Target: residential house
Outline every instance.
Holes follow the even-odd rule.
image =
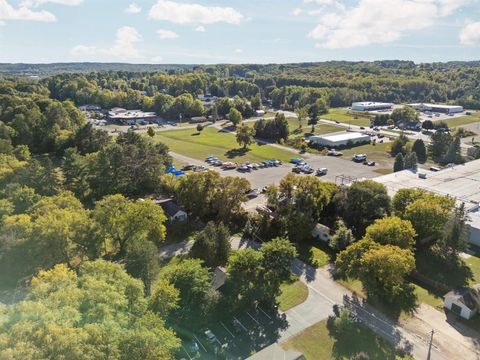
[[[480,283],[471,288],[467,287],[462,287],[451,291],[444,296],[444,307],[449,310],[467,320],[473,317],[480,309]]]
[[[188,217],[187,213],[180,208],[176,202],[172,199],[168,199],[164,200],[156,201],[157,204],[161,206],[164,211],[164,212],[168,219],[170,223],[177,221],[187,221]]]
[[[318,223],[317,223],[315,227],[312,231],[311,233],[314,238],[322,241],[327,243],[329,242],[331,238],[330,233],[330,228],[322,224]]]
[[[222,267],[216,267],[213,272],[211,283],[211,286],[213,290],[220,290],[224,285],[226,281],[227,277],[227,272],[226,268]]]

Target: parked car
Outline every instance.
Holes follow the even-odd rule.
[[[374,161],[368,161],[367,164],[367,166],[375,166],[376,164],[376,162]]]
[[[223,161],[219,160],[214,160],[216,161],[211,162],[211,165],[216,166],[221,166],[223,165]]]
[[[183,166],[181,170],[183,171],[187,171],[192,170],[197,166],[193,165],[189,164],[191,165],[187,165]]]
[[[355,154],[352,158],[353,161],[356,162],[363,162],[367,159],[367,155],[365,154]]]
[[[305,163],[305,161],[301,158],[294,158],[290,160],[290,163],[297,165],[304,165]]]
[[[321,168],[316,171],[316,176],[323,176],[327,174],[328,170],[327,168]]]
[[[365,127],[361,126],[360,127],[361,130],[365,130]]]
[[[194,353],[196,354],[199,350],[199,346],[197,342],[195,340],[191,340],[188,344],[188,346],[189,352]]]
[[[222,167],[225,170],[232,170],[236,168],[238,166],[234,163],[230,162],[225,162]]]
[[[330,149],[327,153],[328,156],[336,156],[336,157],[344,155],[343,154],[343,153],[333,149],[331,151]]]
[[[297,166],[293,168],[292,171],[293,172],[298,174],[302,172],[302,168],[301,166]]]
[[[200,165],[201,166],[195,166],[192,170],[195,172],[199,172],[208,170],[209,169],[204,166]]]
[[[249,172],[252,170],[246,165],[242,165],[238,167],[237,170],[237,171],[244,172]]]
[[[310,174],[314,173],[315,170],[311,167],[308,165],[306,165],[301,168],[301,171],[306,174]]]
[[[251,199],[255,198],[259,196],[260,192],[258,189],[253,189],[246,193],[246,197],[249,199]]]
[[[435,172],[441,171],[440,170],[440,168],[434,167],[430,167],[430,171]]]
[[[212,344],[219,342],[217,338],[213,332],[211,330],[207,329],[204,333],[208,341]]]

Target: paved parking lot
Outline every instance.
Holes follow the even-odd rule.
[[[349,159],[338,157],[333,157],[310,154],[301,155],[310,166],[316,169],[324,167],[328,169],[327,175],[318,178],[327,181],[341,183],[340,175],[358,179],[359,180],[373,178],[380,175],[374,171],[377,167],[369,167],[359,163],[354,163]],[[171,156],[176,159],[185,163],[196,165],[202,165],[217,171],[224,176],[236,176],[245,178],[249,180],[253,188],[261,188],[273,184],[277,184],[295,167],[291,164],[286,164],[276,167],[263,168],[249,172],[240,172],[236,170],[223,170],[218,167],[213,167],[202,161],[187,157],[183,155],[170,152]],[[296,156],[292,153],[292,158]],[[310,175],[301,175],[305,177]]]
[[[232,360],[248,358],[252,354],[276,342],[279,338],[281,333],[286,329],[287,324],[285,317],[273,311],[259,307],[256,309],[251,309],[228,317],[211,324],[209,328],[217,338],[211,343],[206,337],[203,332],[194,333],[189,335],[189,340],[185,341],[182,347],[181,356],[185,359],[227,359]],[[191,347],[192,340],[196,342],[198,346],[198,352]]]

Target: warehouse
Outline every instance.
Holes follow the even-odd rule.
[[[158,116],[153,112],[144,112],[140,110],[128,110],[121,108],[113,108],[108,112],[108,116],[109,120],[118,122],[122,123],[126,123],[130,125],[133,125],[138,123],[141,124],[152,122],[158,120]]]
[[[464,110],[465,109],[461,106],[455,105],[445,105],[435,104],[421,103],[418,103],[414,104],[409,104],[409,107],[410,106],[417,110],[438,113],[454,114],[463,112]]]
[[[310,142],[319,146],[330,147],[332,148],[339,147],[351,146],[361,144],[365,144],[370,142],[370,136],[361,133],[353,132],[343,132],[341,133],[335,133],[337,134],[311,136],[309,139]]]
[[[353,102],[352,105],[351,109],[353,110],[360,111],[368,111],[385,110],[389,110],[393,109],[394,104],[390,103],[372,102]]]
[[[480,246],[480,160],[475,160],[462,165],[457,165],[437,172],[421,170],[417,173],[406,170],[375,178],[374,180],[385,185],[391,197],[402,188],[416,188],[421,189],[442,195],[447,195],[456,199],[459,204],[464,203],[469,216],[470,236],[470,243]],[[420,173],[425,178],[419,178]]]

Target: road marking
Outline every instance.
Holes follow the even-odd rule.
[[[223,323],[223,322],[220,321],[220,323],[225,329],[232,337],[234,339],[235,337],[233,333],[231,332],[230,331]]]
[[[206,353],[208,353],[208,352],[204,346],[198,338],[194,335],[193,335],[194,337],[198,342]]]
[[[273,319],[264,311],[263,310],[260,306],[257,306],[258,309],[266,316],[271,320]]]
[[[189,358],[190,360],[194,360],[193,359],[189,354],[188,352],[182,344],[182,348]]]
[[[246,312],[248,316],[249,314],[250,318],[251,318],[255,321],[257,325],[260,325],[260,323],[251,315],[250,314],[247,310]]]
[[[248,332],[248,330],[234,315],[233,317],[239,324],[244,330],[246,332]]]

